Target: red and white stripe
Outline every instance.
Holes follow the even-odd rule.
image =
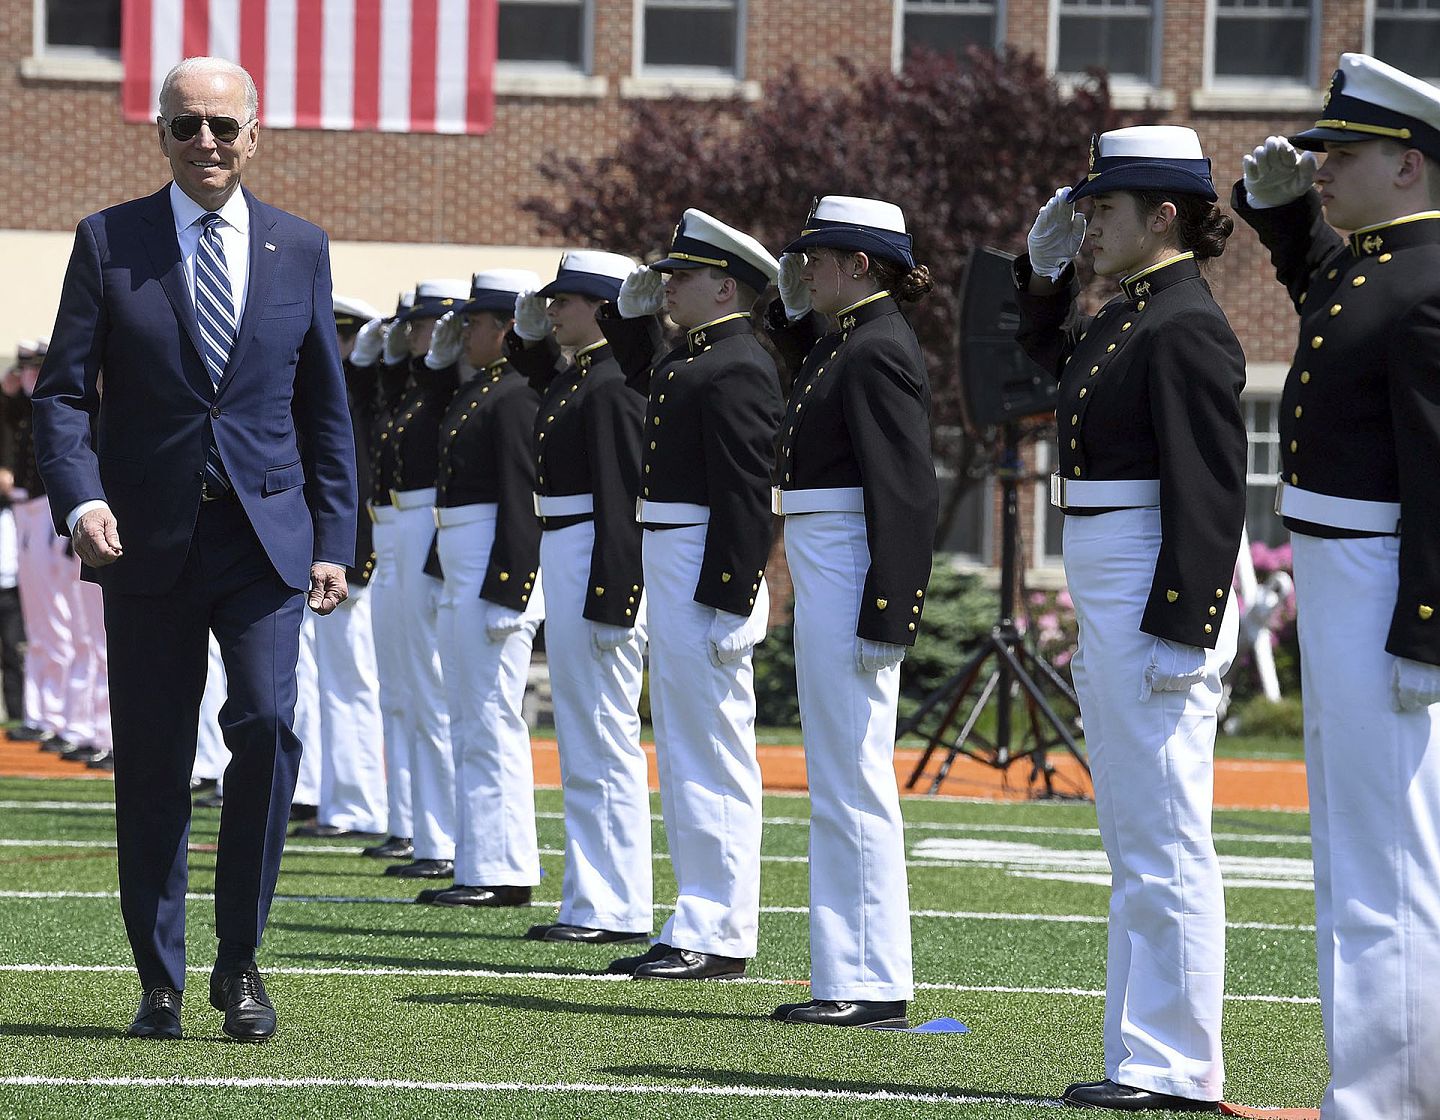
[[[122,0],[123,115],[130,121],[152,121],[157,114],[159,89],[167,71],[184,56],[211,55],[233,59],[249,71],[260,90],[260,120],[265,127],[340,130],[477,134],[486,132],[493,122],[493,82],[497,41],[498,0]]]

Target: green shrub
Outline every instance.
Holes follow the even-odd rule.
[[[1301,699],[1296,695],[1292,694],[1283,697],[1278,703],[1270,701],[1262,695],[1251,696],[1234,705],[1230,711],[1236,733],[1247,736],[1258,737],[1303,738],[1303,715]]]

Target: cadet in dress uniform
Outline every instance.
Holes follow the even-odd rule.
[[[414,856],[411,793],[409,691],[405,652],[406,611],[397,571],[397,511],[392,504],[388,480],[394,472],[395,428],[408,379],[411,356],[407,331],[397,328],[398,318],[415,305],[415,290],[401,293],[394,316],[384,322],[372,320],[359,331],[349,364],[361,370],[380,364],[375,386],[374,416],[370,433],[370,491],[367,504],[371,520],[374,567],[369,586],[384,745],[389,836],[383,842],[363,849],[363,856],[400,861]]]
[[[409,377],[389,439],[392,469],[386,477],[395,519],[394,569],[403,611],[402,682],[407,691],[405,718],[410,751],[411,807],[413,823],[413,862],[387,867],[384,874],[404,878],[449,878],[453,873],[455,822],[454,766],[447,705],[437,642],[438,612],[442,583],[427,570],[435,538],[434,510],[440,424],[458,385],[457,370],[432,370],[425,361],[436,320],[469,300],[469,281],[444,279],[418,283],[414,307],[399,316],[395,328],[409,341]]]
[[[937,487],[930,447],[930,390],[921,349],[897,302],[917,300],[932,288],[927,269],[917,267],[901,209],[885,201],[829,195],[817,203],[800,237],[787,247],[779,275],[781,299],[772,304],[767,320],[782,355],[797,368],[781,430],[774,511],[785,516],[785,547],[795,594],[794,627],[798,694],[811,796],[810,865],[811,995],[808,1003],[783,1005],[772,1014],[780,1021],[842,1026],[904,1026],[913,983],[903,829],[893,763],[901,662],[920,625],[938,515]]]
[[[460,371],[461,384],[440,426],[436,503],[437,553],[444,580],[438,627],[439,648],[450,714],[455,775],[456,823],[455,886],[439,891],[422,891],[418,901],[447,906],[527,906],[540,875],[530,734],[522,711],[535,633],[544,614],[539,574],[540,525],[534,512],[535,462],[532,444],[539,394],[505,357],[505,341],[518,295],[542,285],[534,272],[501,268],[474,275],[467,304],[439,320],[426,361],[432,369]]]
[[[379,690],[369,588],[375,565],[371,519],[364,515],[358,519],[355,561],[347,570],[348,599],[337,608],[324,627],[315,627],[314,649],[321,756],[316,823],[295,829],[294,835],[332,838],[386,833],[387,821],[384,748],[379,703]],[[366,302],[337,294],[332,299],[356,449],[358,493],[368,497],[372,487],[369,443],[378,404],[374,370],[351,362],[359,331],[381,315]]]
[[[598,320],[632,388],[648,395],[637,518],[644,527],[643,560],[649,622],[650,694],[663,813],[679,895],[675,909],[649,953],[615,962],[610,968],[652,980],[741,976],[758,943],[762,780],[756,756],[753,646],[765,636],[769,595],[762,576],[772,540],[769,482],[782,403],[774,360],[755,337],[748,313],[778,272],[778,263],[756,240],[693,208],[684,212],[666,258],[627,277],[616,302],[602,308]],[[673,350],[665,345],[657,312],[663,306],[686,338]]]
[[[558,922],[531,927],[526,936],[534,940],[601,943],[648,939],[653,920],[651,838],[646,756],[639,742],[643,612],[640,529],[633,516],[638,489],[643,400],[630,389],[594,317],[599,304],[617,297],[622,281],[637,265],[631,258],[606,252],[574,251],[562,256],[555,281],[517,299],[515,327],[506,342],[512,362],[528,376],[542,398],[533,433],[536,462],[535,508],[542,521],[541,567],[545,573],[546,643],[563,786],[566,835],[564,880]],[[573,350],[572,361],[562,360],[561,346]]]
[[[1344,54],[1315,127],[1293,138],[1294,146],[1326,153],[1323,165],[1274,136],[1247,158],[1234,208],[1260,235],[1300,315],[1300,337],[1281,400],[1282,477],[1276,505],[1291,533],[1301,649],[1307,768],[1315,876],[1319,987],[1331,1076],[1320,1111],[1324,1120],[1428,1120],[1440,1115],[1440,987],[1440,660],[1440,239],[1440,89],[1367,56]]]
[[[1239,400],[1245,373],[1244,354],[1200,272],[1199,261],[1220,254],[1234,223],[1217,210],[1209,166],[1193,129],[1162,126],[1119,129],[1093,140],[1089,176],[1046,203],[1029,234],[1029,254],[1015,262],[1022,322],[1017,336],[1029,355],[1059,379],[1059,464],[1051,499],[1065,511],[1064,560],[1080,630],[1072,671],[1083,714],[1101,836],[1112,870],[1104,1040],[1104,1080],[1069,1086],[1063,1098],[1073,1106],[1215,1112],[1224,1087],[1221,1030],[1225,952],[1224,894],[1211,832],[1214,745],[1221,680],[1235,654],[1238,622],[1229,592],[1244,522],[1246,437]],[[1088,238],[1098,275],[1120,278],[1122,291],[1089,320],[1068,327],[1079,290],[1072,261],[1086,239],[1086,224],[1073,205],[1084,196],[1095,200]]]

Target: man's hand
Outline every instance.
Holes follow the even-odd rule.
[[[382,345],[383,359],[386,365],[396,365],[408,360],[411,329],[409,322],[393,322],[386,328]]]
[[[123,555],[123,549],[118,533],[117,523],[110,508],[96,508],[85,513],[77,520],[72,533],[72,540],[75,552],[85,564],[97,568],[111,564]]]
[[[664,306],[665,298],[664,289],[666,278],[648,267],[642,266],[635,269],[624,279],[616,300],[616,306],[622,318],[640,318],[658,314]]]
[[[1313,185],[1318,162],[1314,152],[1299,152],[1284,136],[1272,136],[1242,159],[1244,184],[1248,204],[1253,208],[1269,208],[1284,205],[1304,195]]]
[[[7,468],[0,468],[0,497],[9,497],[13,491],[15,482],[13,472]]]
[[[425,357],[426,367],[432,370],[442,370],[458,362],[465,345],[462,335],[464,327],[464,318],[452,310],[440,318],[433,331],[429,348]]]
[[[308,605],[318,615],[328,615],[348,598],[348,589],[344,567],[335,564],[316,562],[311,565]]]

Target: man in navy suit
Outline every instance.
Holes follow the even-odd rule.
[[[102,586],[110,658],[121,907],[144,993],[131,1036],[178,1038],[184,981],[189,781],[211,630],[223,652],[229,692],[220,720],[229,751],[215,879],[217,958],[208,993],[231,1038],[259,1042],[273,1035],[277,1019],[255,962],[276,882],[301,749],[293,724],[300,622],[305,602],[318,614],[330,613],[346,596],[345,566],[353,561],[356,503],[354,445],[333,321],[328,241],[322,230],[259,201],[241,187],[241,175],[257,149],[257,94],[248,73],[224,59],[191,58],[171,70],[160,92],[159,140],[175,181],[155,194],[93,214],[79,224],[49,352],[33,398],[38,457],[58,531],[71,535],[86,578]]]

